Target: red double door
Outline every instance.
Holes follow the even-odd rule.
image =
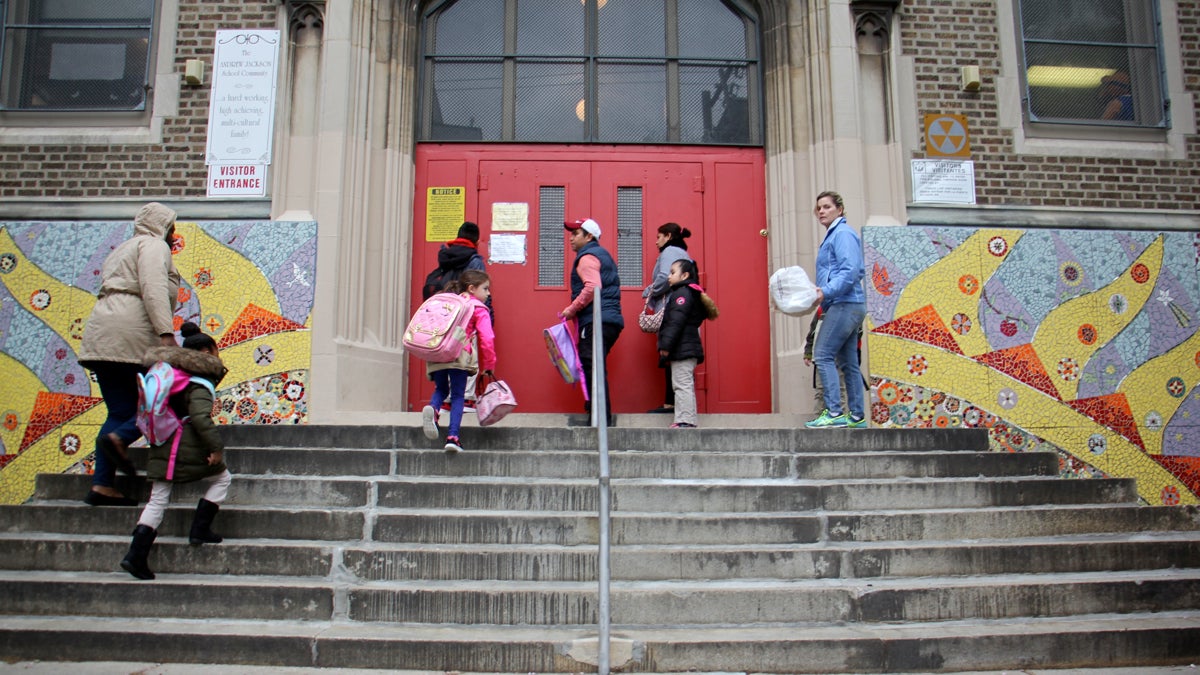
[[[616,259],[622,279],[622,310],[626,325],[608,360],[613,411],[617,413],[641,413],[664,402],[664,373],[657,366],[656,335],[641,333],[636,321],[658,252],[654,242],[659,225],[674,221],[692,230],[688,249],[700,268],[700,282],[720,306],[720,318],[702,325],[706,361],[696,371],[697,400],[700,413],[754,413],[771,411],[770,339],[765,228],[764,162],[762,150],[711,148],[453,145],[418,145],[412,285],[413,309],[419,304],[423,279],[436,266],[441,237],[426,234],[440,223],[444,231],[448,216],[429,196],[431,188],[465,188],[465,219],[478,223],[481,231],[480,247],[492,283],[499,376],[512,386],[522,412],[581,412],[584,408],[579,386],[564,383],[547,356],[542,330],[558,321],[556,314],[570,303],[569,278],[575,256],[561,222],[591,217],[603,227],[600,242]],[[422,362],[410,356],[409,410],[420,410],[433,391]]]

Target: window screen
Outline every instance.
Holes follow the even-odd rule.
[[[1031,122],[1088,124],[1145,127],[1168,127],[1167,104],[1164,94],[1157,5],[1155,0],[1020,0],[1020,15],[1024,55],[1025,109]]]
[[[149,59],[154,9],[154,0],[27,0],[20,2],[0,0],[0,21],[4,22],[0,36],[0,108],[7,110],[81,110],[132,111],[145,109],[149,72]]]
[[[565,284],[564,256],[566,248],[564,244],[565,231],[563,227],[565,210],[565,187],[556,186],[539,188],[538,219],[538,285],[561,287]]]
[[[419,141],[511,141],[762,145],[757,18],[746,3],[736,0],[582,0],[452,0],[434,5],[425,16],[423,27]]]
[[[617,194],[617,265],[622,286],[643,286],[643,190],[639,187],[618,187]]]

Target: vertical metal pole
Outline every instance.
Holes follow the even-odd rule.
[[[593,301],[592,344],[593,364],[592,381],[593,385],[592,408],[592,424],[598,429],[598,444],[600,464],[599,475],[599,535],[598,568],[599,583],[598,598],[598,675],[609,675],[610,669],[610,526],[610,476],[607,431],[605,372],[600,287],[596,287]]]

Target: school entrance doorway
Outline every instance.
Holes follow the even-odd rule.
[[[763,150],[756,148],[653,146],[536,146],[526,145],[424,144],[417,146],[413,261],[412,310],[420,303],[423,279],[436,265],[439,245],[453,238],[462,220],[474,221],[481,229],[479,248],[492,283],[499,376],[511,385],[520,404],[517,412],[582,412],[584,402],[578,386],[565,384],[548,359],[541,332],[570,301],[569,279],[575,256],[569,246],[563,221],[593,217],[603,228],[600,244],[616,258],[622,283],[622,305],[625,327],[608,360],[613,412],[640,413],[663,404],[664,374],[658,365],[655,336],[639,331],[637,317],[657,254],[655,231],[664,222],[676,222],[693,232],[687,243],[700,271],[700,282],[720,306],[721,315],[701,328],[707,359],[696,371],[697,401],[700,413],[759,413],[772,411],[768,301]],[[422,362],[410,356],[408,410],[421,410],[433,391]]]

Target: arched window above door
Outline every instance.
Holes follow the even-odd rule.
[[[421,91],[417,136],[421,141],[462,141],[762,145],[758,16],[740,0],[446,0],[432,3],[423,13]]]

